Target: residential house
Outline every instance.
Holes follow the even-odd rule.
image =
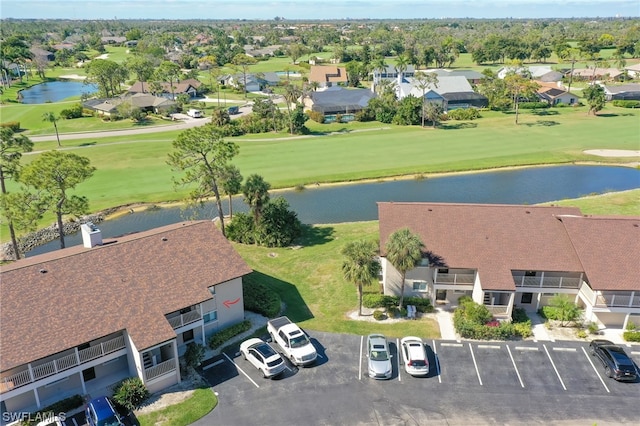
[[[369,100],[376,96],[373,92],[368,89],[346,88],[339,86],[333,86],[321,91],[314,91],[304,98],[304,109],[320,112],[325,115],[342,114],[353,114],[365,108],[368,104]]]
[[[432,73],[437,74],[438,78],[447,77],[462,76],[466,78],[471,84],[479,84],[484,77],[483,73],[473,70],[460,70],[438,69],[430,69],[423,72],[428,73]]]
[[[406,69],[402,71],[391,65],[386,65],[384,69],[374,69],[372,73],[373,75],[373,80],[374,84],[380,79],[388,79],[397,80],[399,76],[402,79],[414,77],[416,71],[414,65],[407,65]]]
[[[537,95],[541,101],[547,102],[548,104],[552,106],[560,104],[571,105],[577,104],[578,100],[578,97],[574,95],[553,83],[537,82],[540,86],[537,91]]]
[[[317,82],[320,88],[328,87],[342,83],[345,84],[348,82],[346,67],[313,65],[310,68],[309,82]]]
[[[636,83],[627,83],[629,84],[615,85],[601,85],[604,89],[605,93],[605,97],[607,101],[618,100],[640,100],[640,84]]]
[[[583,68],[581,69],[574,69],[573,72],[569,71],[568,75],[573,75],[573,77],[585,80],[620,80],[625,77],[623,72],[615,68]]]
[[[26,258],[3,266],[0,277],[0,319],[2,326],[0,337],[0,403],[3,422],[7,412],[31,412],[76,394],[96,396],[110,393],[114,384],[128,377],[139,377],[152,393],[181,381],[179,358],[190,342],[203,344],[215,331],[244,320],[242,277],[252,271],[212,221],[189,221],[102,241],[101,231],[92,224],[82,224],[83,245]]]
[[[553,70],[549,65],[541,65],[539,66],[532,66],[520,67],[508,66],[500,68],[497,73],[498,78],[503,79],[510,73],[514,72],[521,75],[528,75],[531,79],[549,82],[561,81],[563,77],[563,73]]]
[[[282,45],[272,45],[264,47],[260,47],[252,45],[245,45],[243,48],[247,56],[256,57],[269,57],[276,56],[276,52],[282,49]]]
[[[601,327],[622,329],[631,321],[638,324],[640,320],[640,253],[640,217],[602,217],[582,215],[579,209],[570,207],[432,203],[378,202],[381,258],[384,294],[397,295],[404,285],[405,295],[431,298],[438,304],[457,305],[458,298],[465,295],[486,306],[497,319],[510,320],[514,306],[533,311],[546,304],[556,294],[565,294],[585,310],[585,320],[595,322]],[[386,259],[385,244],[393,232],[404,227],[419,235],[425,245],[422,262],[415,268],[407,272],[404,283],[400,283],[401,275]]]
[[[639,63],[632,65],[624,68],[624,69],[631,78],[640,78],[640,63]]]
[[[117,44],[119,45],[127,41],[126,37],[122,36],[115,36],[109,35],[111,36],[105,36],[101,37],[101,42],[104,44]]]
[[[445,111],[460,108],[467,108],[472,107],[481,108],[487,106],[488,102],[486,97],[474,91],[469,82],[464,76],[446,76],[438,77],[437,85],[432,84],[423,89],[418,86],[418,81],[414,78],[406,78],[398,77],[396,84],[396,91],[398,99],[402,99],[407,96],[411,95],[418,98],[425,97],[426,101],[439,103]]]
[[[124,95],[120,97],[105,99],[90,99],[83,102],[83,107],[96,111],[99,115],[110,116],[117,113],[118,106],[124,103],[129,103],[134,107],[140,108],[142,111],[151,112],[157,114],[166,114],[176,109],[177,105],[175,101],[162,97],[152,95],[148,93],[135,93]]]
[[[55,60],[55,55],[51,52],[40,47],[31,47],[29,50],[33,55],[34,58],[42,58],[47,61],[51,61]]]
[[[199,88],[201,87],[202,83],[195,79],[189,79],[187,80],[183,80],[172,84],[168,82],[161,82],[160,85],[162,88],[162,93],[157,95],[167,98],[172,98],[172,96],[177,96],[181,94],[185,94],[192,98],[197,97]],[[150,93],[150,82],[143,82],[137,81],[128,89],[128,93]]]
[[[268,86],[276,86],[280,81],[280,76],[274,72],[267,72],[263,73],[257,74],[250,73],[246,74],[246,81],[244,74],[228,75],[223,84],[239,88],[244,87],[247,92],[257,92],[262,90]]]

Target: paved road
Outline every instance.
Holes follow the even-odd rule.
[[[130,129],[93,132],[86,132],[68,133],[60,134],[60,139],[63,146],[65,140],[90,139],[120,136],[155,133],[186,129],[201,126],[211,121],[210,117],[195,119],[182,114],[185,119],[163,125]],[[56,135],[46,135],[44,136],[29,136],[30,140],[34,142],[55,141]],[[240,107],[240,113],[231,116],[232,120],[248,114],[251,112],[251,106]]]

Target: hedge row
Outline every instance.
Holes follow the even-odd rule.
[[[68,398],[59,401],[42,409],[37,412],[33,413],[22,421],[20,425],[28,426],[32,426],[39,422],[39,420],[49,418],[54,415],[58,415],[62,413],[66,414],[80,407],[85,403],[81,395],[76,394]]]
[[[486,325],[492,317],[486,306],[475,303],[469,296],[464,296],[459,299],[459,306],[454,313],[454,326],[456,330],[462,337],[466,338],[482,340],[503,340],[518,336],[524,338],[532,336],[531,322],[523,312],[518,311],[515,315],[518,322],[502,322],[497,326]]]
[[[551,106],[546,102],[523,102],[519,103],[519,108],[522,109],[543,109],[548,108]]]
[[[16,121],[12,121],[8,122],[0,123],[0,127],[4,128],[8,128],[12,130],[14,133],[19,131],[20,129],[20,122]]]
[[[399,297],[380,294],[363,294],[363,306],[370,308],[383,308],[390,310],[397,307],[399,302]],[[407,305],[412,305],[416,306],[416,312],[426,313],[433,312],[434,308],[431,303],[431,300],[427,298],[415,297],[405,297],[403,301],[403,306],[405,309]]]
[[[281,299],[277,293],[265,284],[256,280],[250,275],[243,280],[243,291],[244,305],[245,309],[262,315],[271,318],[276,316],[280,312],[281,304]]]
[[[640,101],[636,100],[615,100],[611,102],[613,106],[625,108],[640,108]]]
[[[469,108],[465,109],[455,109],[447,112],[447,118],[454,120],[472,120],[480,118],[480,113],[478,109],[474,108]]]
[[[216,349],[226,342],[230,339],[238,335],[247,331],[251,328],[251,322],[248,320],[244,320],[243,322],[236,324],[224,329],[213,335],[208,339],[208,344],[211,349]]]
[[[640,331],[624,331],[623,336],[624,340],[630,342],[640,342]]]

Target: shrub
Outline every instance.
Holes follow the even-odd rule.
[[[230,339],[244,332],[249,330],[251,327],[251,322],[248,320],[244,320],[243,322],[236,324],[224,329],[213,335],[208,339],[208,344],[211,349],[217,349],[224,343]]]
[[[228,238],[233,241],[244,244],[255,244],[254,227],[255,222],[252,216],[246,213],[235,213],[231,222],[227,225],[225,230]]]
[[[541,316],[550,320],[556,320],[561,322],[561,326],[565,326],[569,323],[574,322],[580,318],[582,314],[582,310],[575,305],[566,295],[558,294],[550,300],[550,306],[543,306],[539,311]]]
[[[0,127],[7,128],[11,129],[12,131],[17,132],[20,130],[20,122],[16,121],[11,121],[9,122],[2,123],[1,122]]]
[[[383,312],[379,310],[375,310],[373,313],[373,318],[378,321],[384,320],[386,317],[386,316]]]
[[[77,104],[72,107],[68,109],[65,109],[60,112],[60,117],[64,119],[71,119],[78,118],[82,117],[83,113],[83,108],[81,104]]]
[[[590,334],[597,334],[599,330],[597,323],[593,322],[589,322],[587,325],[587,330],[588,330]]]
[[[640,101],[636,100],[615,100],[611,102],[613,106],[625,108],[640,108]]]
[[[523,102],[519,103],[519,108],[522,109],[544,109],[549,108],[549,104],[546,102]]]
[[[427,298],[415,297],[405,297],[403,301],[405,307],[408,305],[413,305],[416,307],[416,311],[422,313],[426,313],[433,312],[434,308],[431,303],[431,300]]]
[[[447,112],[446,116],[450,119],[455,120],[472,120],[480,118],[480,113],[477,109],[473,108],[469,108],[467,109],[455,109]]]
[[[245,309],[254,312],[258,313],[270,318],[274,317],[280,312],[281,304],[281,298],[276,292],[265,284],[258,281],[254,275],[250,274],[243,279],[243,296]]]
[[[325,123],[325,118],[324,114],[318,111],[308,111],[309,118],[314,121],[322,124]]]
[[[126,379],[116,386],[114,390],[113,400],[119,405],[129,410],[133,410],[139,407],[149,396],[149,391],[139,377],[132,378]]]
[[[530,319],[525,321],[512,323],[514,329],[514,333],[519,336],[523,338],[527,338],[533,335]]]
[[[640,331],[624,331],[623,336],[624,340],[630,342],[640,342]]]
[[[200,365],[204,358],[205,354],[205,348],[203,345],[195,343],[190,343],[187,347],[184,356],[185,361],[188,366],[194,368]]]
[[[587,331],[582,329],[581,329],[576,332],[576,336],[579,338],[585,339],[587,336]]]
[[[520,323],[524,322],[529,321],[529,317],[526,313],[525,309],[521,308],[514,308],[512,312],[512,322],[516,323]]]
[[[391,308],[398,305],[398,298],[394,296],[390,296],[377,293],[374,294],[368,293],[363,295],[363,306],[370,308]]]

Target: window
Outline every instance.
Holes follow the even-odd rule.
[[[186,343],[190,342],[194,340],[194,333],[193,329],[192,329],[182,333],[183,342]]]
[[[96,378],[95,368],[93,367],[92,367],[82,371],[83,379],[86,382],[92,380]]]
[[[217,321],[217,311],[211,311],[204,314],[203,319],[205,324],[210,322]]]
[[[536,271],[526,271],[525,274],[526,277],[536,277]]]
[[[418,266],[429,266],[429,259],[427,258],[421,258],[421,259]]]
[[[439,268],[438,271],[438,273],[444,274],[448,274],[449,273],[449,269],[447,268]]]
[[[427,291],[427,282],[425,281],[413,281],[413,290],[416,291]]]
[[[521,299],[521,303],[524,304],[531,304],[532,300],[532,293],[522,293]]]

